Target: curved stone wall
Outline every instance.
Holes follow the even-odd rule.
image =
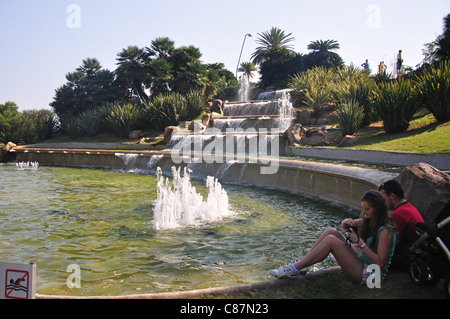
[[[395,174],[369,169],[332,164],[291,160],[281,160],[277,162],[278,168],[275,174],[261,174],[261,169],[267,165],[253,162],[247,158],[239,159],[222,164],[223,160],[218,160],[211,163],[189,163],[175,164],[172,160],[170,153],[158,152],[123,152],[100,150],[38,149],[17,148],[13,151],[18,162],[25,161],[37,161],[41,165],[102,168],[155,170],[158,165],[165,172],[170,173],[172,166],[186,166],[194,172],[190,176],[197,177],[215,176],[221,181],[243,183],[286,191],[324,199],[356,209],[360,210],[360,198],[365,191],[375,189],[384,181],[397,176]]]

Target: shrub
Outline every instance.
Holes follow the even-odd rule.
[[[182,119],[183,120],[191,120],[196,118],[205,110],[206,100],[204,95],[199,91],[190,91],[186,96],[187,110],[186,114],[186,118]]]
[[[77,118],[78,125],[81,130],[88,135],[91,136],[98,134],[102,127],[102,119],[100,111],[99,111],[95,109],[90,109],[79,115]]]
[[[64,120],[61,124],[61,129],[64,133],[68,135],[72,138],[74,138],[78,137],[80,132],[80,128],[78,122],[76,118],[75,118],[68,120]]]
[[[106,105],[104,111],[106,115],[105,118],[105,123],[109,129],[123,137],[128,137],[131,132],[136,129],[140,122],[142,118],[142,110],[140,105],[132,103],[126,102],[114,102]]]
[[[48,118],[37,124],[35,129],[37,137],[41,140],[43,140],[48,139],[52,137],[53,133],[57,128],[57,121],[54,115],[49,115]]]
[[[188,104],[185,98],[181,94],[174,92],[164,94],[160,94],[154,97],[153,100],[146,105],[144,115],[145,119],[152,123],[154,127],[158,129],[162,129],[167,126],[178,125],[179,121],[187,119],[188,115]]]
[[[359,128],[364,118],[364,108],[360,106],[356,100],[350,100],[345,103],[340,104],[337,109],[337,115],[339,119],[340,124],[342,128],[342,136],[349,135],[353,135]]]
[[[309,70],[304,73],[293,75],[288,87],[293,89],[292,96],[297,100],[304,105],[312,108],[316,117],[322,108],[327,104],[333,101],[333,83],[335,79],[335,73],[334,69],[328,69],[324,67],[315,67]]]
[[[371,101],[371,105],[382,121],[384,128],[387,133],[394,133],[403,132],[408,129],[410,121],[418,109],[420,105],[416,91],[410,80],[400,78],[395,81],[389,82],[383,82],[379,83]]]
[[[438,122],[442,123],[450,120],[450,61],[442,61],[436,68],[432,68],[428,71],[416,78],[418,90],[421,95],[423,106],[429,111],[430,111]]]

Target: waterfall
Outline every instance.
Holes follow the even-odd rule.
[[[239,101],[247,101],[249,100],[250,86],[249,77],[244,74],[240,77],[239,83],[239,87],[238,94]]]
[[[293,118],[293,106],[290,100],[290,94],[283,90],[281,98],[279,100],[280,107],[279,108],[279,130],[282,132],[286,131],[290,126],[292,124]]]
[[[203,196],[197,192],[195,187],[191,184],[190,177],[190,171],[184,168],[184,175],[181,177],[180,168],[172,167],[172,172],[173,178],[171,184],[169,179],[163,177],[161,168],[157,167],[157,197],[153,207],[154,219],[154,230],[171,229],[187,225],[194,225],[200,222],[221,220],[223,218],[230,215],[228,196],[226,192],[215,177],[207,176],[206,185],[208,189],[208,196],[205,202]]]

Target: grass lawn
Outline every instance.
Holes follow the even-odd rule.
[[[450,155],[450,122],[440,124],[436,123],[434,117],[429,113],[425,111],[419,111],[410,123],[410,126],[406,132],[395,134],[386,134],[380,121],[372,124],[368,127],[362,128],[355,134],[358,139],[358,143],[346,148],[355,149],[363,149],[393,151],[419,153],[444,154]]]

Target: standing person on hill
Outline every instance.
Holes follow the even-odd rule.
[[[385,182],[380,185],[378,190],[384,198],[386,203],[387,209],[392,211],[390,215],[396,226],[397,234],[397,242],[392,260],[390,269],[397,270],[407,270],[409,266],[409,260],[413,255],[410,251],[410,247],[415,243],[420,236],[416,232],[416,224],[419,222],[424,222],[423,218],[416,208],[406,200],[403,188],[397,180],[392,179]]]
[[[397,75],[400,75],[400,72],[403,61],[402,56],[402,50],[399,50],[399,51],[397,55]]]

